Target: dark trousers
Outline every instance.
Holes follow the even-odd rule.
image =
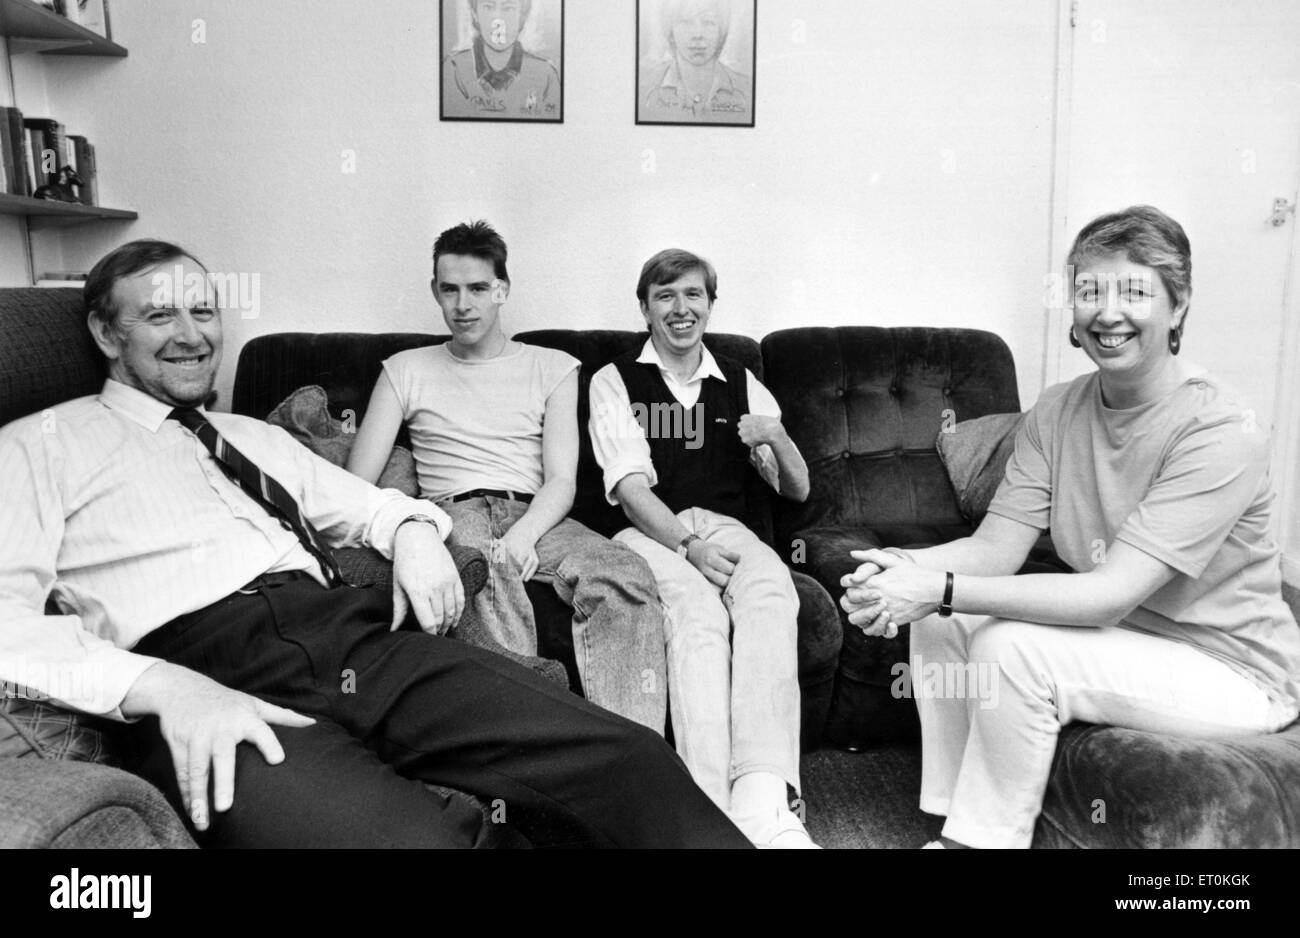
[[[536,844],[628,847],[746,847],[749,843],[693,782],[681,762],[657,734],[601,709],[498,655],[416,630],[389,631],[392,596],[387,589],[342,587],[327,591],[306,577],[271,579],[168,624],[145,638],[134,650],[195,670],[227,686],[316,718],[316,724],[303,730],[272,726],[287,755],[283,763],[269,767],[256,748],[244,743],[238,751],[234,807],[224,814],[213,813],[210,831],[199,840],[209,846],[307,847],[474,846],[491,839],[491,820],[514,826]],[[178,800],[170,755],[153,719],[141,771]],[[489,823],[470,801],[427,789],[423,781],[476,795],[489,805]]]

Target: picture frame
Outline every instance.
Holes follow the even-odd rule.
[[[755,127],[756,25],[757,0],[637,0],[636,124]]]
[[[564,0],[439,0],[440,34],[440,119],[444,121],[470,121],[564,123]]]

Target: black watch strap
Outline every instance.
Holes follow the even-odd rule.
[[[950,571],[946,573],[946,581],[944,594],[937,611],[940,617],[950,617],[953,613],[952,603],[954,586],[954,573]]]

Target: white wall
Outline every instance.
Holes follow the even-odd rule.
[[[1042,280],[1047,262],[1055,41],[1055,4],[1034,0],[932,0],[922,3],[850,0],[763,0],[758,17],[757,128],[638,128],[632,117],[635,26],[632,0],[568,0],[565,124],[555,126],[438,122],[436,5],[429,0],[258,0],[116,0],[114,36],[132,52],[126,61],[45,57],[44,72],[56,117],[87,134],[98,146],[103,203],[141,212],[133,226],[70,229],[63,241],[67,264],[87,266],[107,248],[133,235],[180,239],[215,268],[261,274],[263,313],[257,321],[229,321],[227,355],[219,386],[226,401],[238,349],[251,335],[288,330],[440,330],[427,287],[431,241],[443,227],[474,216],[494,221],[512,247],[510,327],[638,327],[633,286],[642,260],[665,245],[690,247],[713,259],[721,275],[714,329],[752,334],[801,325],[882,324],[967,325],[1000,332],[1017,356],[1024,404],[1036,398],[1043,359]],[[356,149],[358,173],[341,173],[342,151]],[[207,44],[191,42],[195,19],[205,20]]]

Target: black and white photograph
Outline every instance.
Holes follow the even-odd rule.
[[[685,124],[754,126],[755,50],[756,0],[637,0],[638,72],[636,94],[637,122],[649,124]]]
[[[0,0],[0,866],[7,909],[109,910],[170,922],[210,904],[249,909],[254,888],[354,904],[468,900],[471,879],[504,894],[503,873],[398,849],[562,849],[575,860],[520,865],[551,899],[493,902],[540,914],[572,910],[582,849],[888,851],[754,864],[774,879],[740,892],[789,903],[794,874],[902,917],[927,913],[900,883],[952,879],[940,916],[1004,895],[1013,916],[1120,917],[1134,910],[1241,911],[1271,904],[1260,865],[1300,846],[1300,11],[1295,0],[231,0]],[[675,856],[658,890],[675,895],[720,867],[708,853]],[[601,863],[620,884],[629,905],[638,869]],[[938,850],[986,851],[945,869]]]
[[[564,0],[440,0],[442,37],[441,114],[443,120],[563,121],[563,66]]]

